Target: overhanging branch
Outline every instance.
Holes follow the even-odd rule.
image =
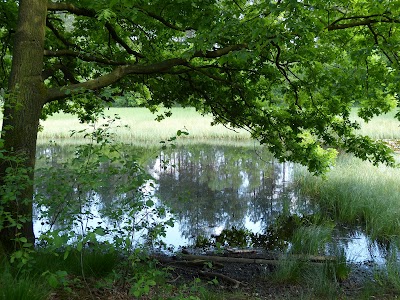
[[[127,65],[130,63],[123,61],[115,61],[103,58],[91,56],[91,55],[84,53],[66,49],[54,51],[48,50],[44,50],[44,56],[55,57],[75,57],[87,62],[95,62],[103,64],[112,65]]]
[[[346,17],[340,18],[328,25],[327,29],[330,31],[350,28],[362,26],[366,26],[377,23],[400,23],[400,19],[394,19],[386,15],[371,15],[369,16],[358,16]],[[345,21],[350,21],[348,20],[352,20],[351,22],[340,24],[340,22]]]
[[[47,7],[48,11],[67,11],[71,13],[76,15],[90,17],[95,18],[97,14],[95,10],[78,7],[70,3],[62,2],[53,2],[49,1]],[[144,58],[144,56],[136,51],[130,48],[128,44],[117,34],[117,32],[110,22],[105,22],[105,26],[113,40],[117,43],[121,45],[128,53],[135,56],[139,58]]]
[[[105,26],[109,32],[113,40],[120,44],[127,52],[128,53],[133,55],[139,58],[144,58],[144,55],[141,54],[137,52],[130,48],[128,44],[120,37],[118,35],[116,31],[112,25],[108,22],[106,22]]]
[[[69,42],[66,38],[62,36],[52,23],[51,23],[49,19],[47,19],[46,22],[46,26],[52,31],[56,38],[62,42],[66,47],[75,47],[75,45]]]
[[[171,23],[159,15],[156,14],[152,12],[148,11],[141,7],[134,6],[137,10],[150,17],[160,22],[167,27],[172,29],[175,30],[184,32],[188,30],[192,30],[195,29],[191,27],[183,28],[180,27]]]
[[[70,3],[62,2],[55,2],[49,1],[47,5],[47,10],[50,11],[67,11],[76,15],[90,17],[95,17],[96,15],[96,11],[92,9],[82,8],[76,6]]]
[[[162,62],[148,65],[132,65],[118,66],[111,72],[95,79],[89,80],[88,81],[59,88],[52,88],[48,90],[48,94],[47,96],[46,103],[56,100],[66,98],[71,95],[76,94],[83,93],[88,90],[97,90],[108,86],[113,84],[117,82],[127,75],[138,74],[149,74],[164,73],[176,66],[182,65],[186,63],[186,60],[182,59],[171,59]]]
[[[57,88],[52,88],[48,90],[48,94],[45,102],[47,103],[53,101],[63,99],[75,94],[83,93],[88,90],[97,90],[111,85],[117,82],[127,75],[140,74],[160,74],[169,72],[173,73],[173,69],[178,66],[185,66],[191,59],[177,58],[173,58],[160,62],[147,65],[128,65],[118,66],[111,72],[97,78],[80,83]],[[201,52],[196,52],[191,58],[216,58],[227,54],[230,52],[246,48],[246,45],[233,45],[213,51]]]
[[[229,53],[229,52],[241,50],[247,48],[247,45],[245,44],[236,44],[238,45],[233,45],[227,46],[223,48],[218,49],[211,51],[201,52],[203,51],[198,51],[193,55],[193,59],[194,57],[205,58],[217,58],[225,55]]]

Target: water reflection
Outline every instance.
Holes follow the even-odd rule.
[[[280,215],[311,215],[317,208],[306,198],[301,196],[293,185],[293,166],[289,163],[280,163],[273,159],[269,153],[262,148],[202,145],[192,145],[163,151],[126,146],[125,152],[134,153],[139,161],[156,181],[153,185],[151,180],[146,179],[139,194],[171,208],[176,219],[175,226],[168,228],[164,242],[175,247],[194,244],[197,236],[209,237],[219,234],[225,228],[237,228],[248,229],[255,233],[266,232]],[[131,216],[124,214],[116,215],[116,208],[123,212],[125,204],[131,200],[135,202],[138,195],[119,191],[118,184],[136,177],[134,173],[121,176],[109,176],[98,185],[95,191],[85,190],[85,198],[90,200],[90,205],[83,208],[93,214],[86,222],[91,226],[116,226],[122,230],[130,220]],[[337,244],[346,251],[347,258],[357,262],[372,259],[380,261],[381,255],[378,248],[370,247],[374,244],[359,232],[352,236],[350,232],[341,232],[336,238]],[[36,185],[37,193],[50,197],[57,193],[65,200],[57,207],[51,207],[55,219],[50,218],[43,227],[43,220],[35,220],[35,233],[46,230],[51,226],[61,228],[64,220],[57,218],[60,210],[71,209],[78,196],[75,187],[53,189],[42,182]],[[54,166],[53,172],[57,172],[56,166],[60,166],[72,156],[75,151],[73,147],[54,146],[38,146],[37,155],[47,157],[47,166]],[[64,172],[64,180],[74,181],[76,174]],[[109,171],[111,164],[105,160],[101,166],[103,172]],[[38,160],[37,166],[41,168],[45,164],[44,160]],[[156,218],[167,218],[171,216],[168,212],[165,216],[152,216]],[[51,173],[44,176],[51,179]]]
[[[196,237],[200,235],[205,237],[218,233],[224,228],[246,228],[263,230],[273,223],[276,217],[283,213],[308,213],[312,210],[306,198],[302,200],[292,188],[292,175],[293,169],[290,164],[281,164],[272,159],[266,151],[236,147],[229,147],[197,146],[189,149],[183,148],[169,153],[163,152],[157,160],[150,165],[150,172],[157,180],[159,184],[156,194],[158,198],[175,212],[181,229],[181,234],[185,239],[193,242]],[[162,162],[168,162],[167,166]]]

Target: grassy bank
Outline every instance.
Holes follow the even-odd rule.
[[[318,178],[311,175],[303,167],[298,167],[295,180],[298,188],[303,193],[318,203],[324,213],[331,215],[334,219],[347,224],[359,225],[363,226],[372,239],[380,239],[389,240],[393,238],[398,238],[400,226],[400,186],[398,181],[400,177],[400,169],[390,168],[383,166],[376,167],[367,162],[362,161],[349,155],[343,155],[338,158],[337,164],[328,174],[326,179]]]
[[[198,113],[192,108],[172,108],[172,116],[159,122],[155,120],[157,114],[152,114],[148,109],[142,108],[110,108],[105,111],[106,116],[113,118],[115,114],[121,118],[112,124],[114,136],[117,140],[135,144],[152,143],[158,143],[175,135],[178,130],[188,131],[189,135],[182,137],[188,140],[200,142],[221,140],[234,142],[238,141],[247,142],[251,142],[249,133],[243,130],[231,130],[221,125],[211,126],[212,118],[210,115],[204,116]],[[71,130],[79,131],[88,127],[84,124],[80,124],[75,116],[64,114],[56,114],[41,122],[43,129],[39,135],[39,143],[46,143],[50,140],[62,140],[69,143],[74,141],[69,140]],[[99,122],[104,122],[107,120],[102,120]]]
[[[312,175],[303,167],[296,166],[294,182],[298,191],[311,199],[319,209],[320,214],[323,218],[333,220],[337,224],[341,224],[348,228],[356,228],[367,233],[371,249],[377,244],[381,247],[382,254],[385,258],[384,264],[374,264],[374,259],[372,255],[370,264],[366,263],[366,270],[372,274],[371,279],[364,282],[356,299],[398,299],[400,292],[400,264],[398,259],[400,246],[400,187],[399,183],[400,169],[383,166],[376,167],[369,163],[360,160],[351,155],[343,154],[338,158],[336,166],[328,173],[326,178],[319,178]],[[330,293],[331,299],[337,299],[334,294]]]
[[[106,115],[112,118],[116,115],[120,116],[120,120],[117,120],[113,126],[122,126],[114,129],[115,137],[120,140],[135,144],[144,143],[157,143],[161,140],[165,140],[176,134],[177,130],[186,130],[190,134],[184,138],[190,142],[218,141],[223,140],[226,142],[251,142],[249,133],[243,130],[231,130],[221,125],[211,126],[212,116],[209,115],[203,116],[197,112],[192,108],[172,108],[172,116],[159,122],[155,120],[157,114],[152,114],[148,109],[142,108],[110,108],[105,111]],[[50,140],[60,140],[67,141],[70,137],[71,130],[78,131],[88,127],[84,124],[80,124],[75,116],[60,113],[50,117],[45,121],[40,122],[44,129],[39,134],[39,143],[46,143]],[[394,117],[395,111],[375,118],[371,121],[367,123],[356,116],[355,108],[351,117],[361,123],[361,134],[380,139],[400,139],[399,123]],[[74,142],[74,140],[69,140],[68,143]]]

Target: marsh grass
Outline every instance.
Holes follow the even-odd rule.
[[[374,118],[370,121],[366,122],[357,116],[357,108],[353,108],[351,115],[351,119],[360,123],[361,129],[357,132],[363,135],[367,135],[372,138],[379,139],[400,139],[400,123],[395,117],[396,111],[392,111],[383,115]]]
[[[327,243],[331,242],[332,238],[333,226],[313,225],[310,226],[301,226],[294,231],[293,236],[291,240],[291,253],[296,254],[302,254],[319,255],[324,254],[325,248]]]
[[[361,292],[360,299],[400,299],[400,264],[397,255],[393,255],[389,254],[388,258],[384,267],[376,267],[373,271],[373,277],[367,280],[364,284]]]
[[[303,292],[305,299],[343,299],[339,296],[343,295],[340,285],[340,281],[347,279],[350,272],[350,269],[345,260],[345,256],[340,257],[335,261],[329,261],[322,263],[312,263],[294,259],[289,255],[281,260],[281,262],[273,273],[269,273],[266,278],[267,281],[271,281],[276,284],[281,284],[300,285]]]
[[[365,290],[368,291],[368,290],[381,291],[381,293],[386,293],[400,295],[400,273],[399,248],[399,244],[400,240],[397,236],[397,238],[393,239],[387,249],[385,265],[374,269],[374,280],[367,284]]]
[[[281,259],[279,264],[273,272],[269,274],[267,280],[270,280],[275,283],[285,283],[296,284],[300,283],[305,279],[304,275],[311,267],[303,261],[299,260],[293,259],[289,256]]]
[[[362,161],[349,155],[343,155],[338,158],[337,166],[332,169],[328,174],[326,179],[314,177],[303,168],[299,166],[295,174],[295,181],[300,192],[314,199],[321,208],[321,212],[331,217],[340,222],[356,225],[362,225],[372,239],[385,240],[389,240],[394,236],[398,236],[400,225],[400,187],[399,183],[400,173],[400,169],[389,168],[384,166],[376,167],[367,162]]]
[[[327,266],[322,266],[319,268],[315,268],[311,270],[307,273],[304,276],[305,285],[307,285],[311,292],[310,299],[337,299],[340,292],[340,288],[338,282],[329,277],[323,269]]]
[[[114,125],[120,126],[114,130],[115,136],[117,140],[135,144],[139,144],[148,143],[153,144],[157,143],[161,140],[165,140],[176,134],[177,130],[185,130],[190,133],[182,139],[186,143],[200,142],[217,143],[222,141],[235,143],[236,142],[251,142],[249,133],[244,130],[237,130],[229,129],[221,125],[211,126],[212,116],[208,115],[203,116],[192,108],[172,108],[172,116],[159,122],[155,120],[158,114],[152,114],[147,108],[110,108],[105,110],[105,116],[112,118],[117,114],[120,118]],[[71,130],[79,131],[87,128],[87,125],[79,123],[77,117],[69,114],[58,113],[41,122],[42,130],[39,134],[38,139],[38,143],[46,143],[50,140],[60,140],[70,143],[82,143],[79,135],[71,139]],[[374,118],[368,123],[357,117],[357,111],[355,107],[352,112],[351,119],[358,121],[361,125],[361,129],[359,133],[379,139],[400,139],[400,133],[399,122],[394,118],[395,112],[391,112]]]
[[[104,111],[107,119],[100,119],[99,124],[106,122],[109,118],[113,119],[116,114],[119,118],[113,123],[113,136],[118,141],[134,144],[153,144],[169,138],[176,135],[178,130],[183,130],[190,134],[186,136],[182,136],[180,140],[186,140],[199,142],[224,140],[231,141],[250,141],[250,134],[243,130],[235,130],[229,129],[221,125],[211,126],[212,118],[210,115],[203,116],[192,108],[172,108],[172,116],[161,121],[155,121],[157,114],[153,114],[145,108],[111,108]],[[50,140],[64,140],[70,143],[79,143],[81,135],[77,135],[72,139],[70,139],[71,131],[81,131],[89,126],[86,124],[81,124],[75,116],[60,113],[50,117],[46,120],[41,122],[42,130],[39,134],[38,139],[38,143],[46,143]]]
[[[301,226],[295,230],[291,242],[291,246],[290,253],[294,254],[321,255],[326,255],[328,250],[327,246],[329,245],[329,255],[333,255],[336,259],[332,260],[327,260],[318,267],[314,266],[311,270],[311,275],[305,277],[315,278],[320,281],[314,289],[319,288],[324,285],[327,285],[328,290],[332,288],[332,284],[347,279],[350,272],[350,269],[346,261],[346,257],[344,251],[340,249],[333,243],[332,239],[334,227],[328,221],[327,224],[321,225]],[[314,279],[310,281],[314,284]],[[326,290],[324,287],[322,291]]]

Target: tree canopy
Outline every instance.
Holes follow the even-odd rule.
[[[382,162],[393,164],[389,149],[381,143],[355,134],[358,124],[349,118],[351,107],[360,105],[359,115],[366,120],[396,107],[399,83],[398,62],[399,43],[400,1],[362,1],[358,0],[334,1],[238,1],[184,1],[155,1],[109,0],[103,1],[86,1],[48,2],[42,77],[47,88],[44,115],[61,110],[78,113],[81,118],[87,118],[104,101],[112,101],[113,97],[141,97],[144,105],[154,110],[160,103],[169,108],[176,103],[186,106],[194,106],[201,111],[213,113],[216,122],[247,129],[279,159],[300,162],[316,173],[324,171],[332,162],[337,147],[375,163]],[[13,49],[12,42],[15,34],[18,6],[15,1],[2,1],[1,6],[1,44],[3,89],[9,75]]]

